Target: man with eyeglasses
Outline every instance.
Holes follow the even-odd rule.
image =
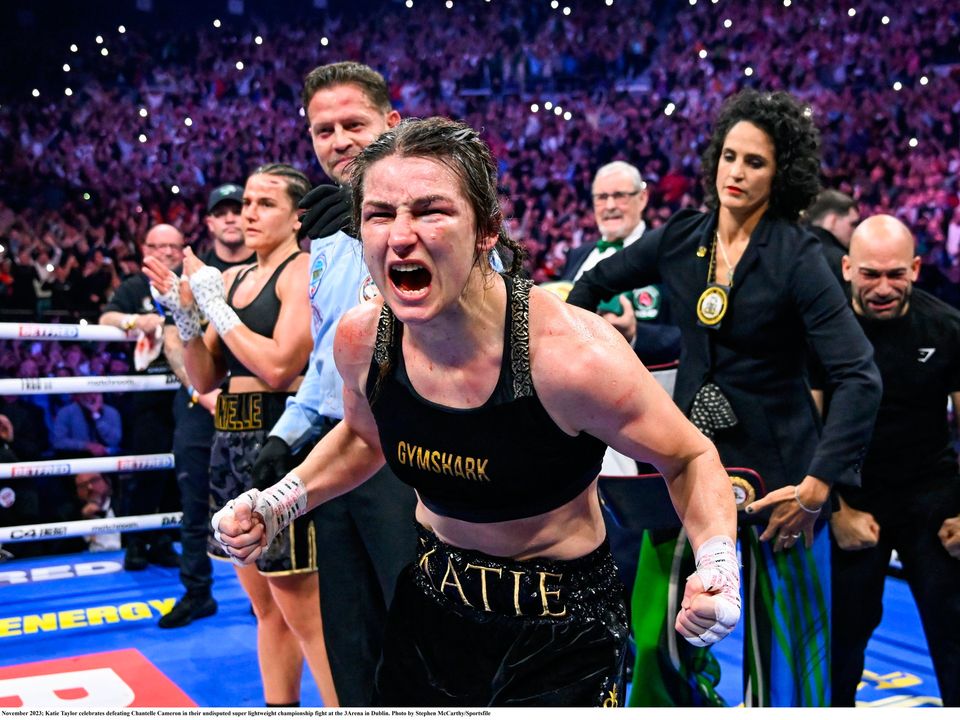
[[[604,259],[639,239],[646,230],[643,213],[648,201],[648,192],[639,170],[631,164],[621,161],[616,161],[601,167],[595,175],[591,190],[594,214],[601,237],[596,243],[586,243],[569,251],[561,281],[576,282],[582,274]],[[668,324],[663,298],[658,286],[647,286],[619,296],[598,307],[598,312],[616,328],[635,349],[647,366],[673,361],[679,356],[679,330]]]
[[[102,310],[99,324],[118,327],[139,338],[138,344],[149,346],[148,357],[153,355],[147,367],[138,369],[148,374],[166,374],[172,371],[162,352],[164,318],[152,297],[148,280],[142,272],[137,272],[124,280]],[[174,426],[171,392],[142,392],[133,394],[130,413],[134,419],[129,429],[129,441],[126,448],[132,454],[168,453],[172,451]],[[118,487],[122,512],[124,516],[178,511],[180,507],[179,496],[174,473],[168,470],[136,473],[121,481]],[[124,568],[131,571],[144,570],[150,562],[165,567],[179,567],[179,558],[173,547],[174,533],[168,530],[124,534],[126,548]],[[171,270],[178,268],[183,260],[184,238],[179,229],[167,224],[158,224],[148,231],[141,246],[142,255],[157,257]]]

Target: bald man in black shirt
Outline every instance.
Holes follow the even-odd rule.
[[[862,487],[837,487],[841,509],[830,518],[833,540],[832,705],[852,707],[863,670],[865,646],[881,618],[884,581],[892,549],[898,551],[904,573],[919,610],[944,705],[960,706],[960,561],[957,557],[955,525],[960,517],[960,483],[956,454],[951,443],[946,410],[947,397],[960,404],[960,312],[913,286],[920,268],[912,234],[899,220],[881,214],[863,221],[853,235],[849,254],[843,258],[843,274],[851,284],[852,306],[875,351],[875,361],[881,372],[884,390],[873,439],[862,468]]]

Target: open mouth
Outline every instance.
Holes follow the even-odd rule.
[[[421,265],[412,263],[397,264],[390,268],[389,273],[390,280],[396,288],[402,292],[414,293],[422,290],[428,287],[432,278],[431,274],[426,268]]]

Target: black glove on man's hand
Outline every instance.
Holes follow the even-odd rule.
[[[264,490],[282,479],[290,469],[292,455],[290,447],[284,440],[276,436],[270,436],[264,444],[251,470],[251,474],[255,489]]]
[[[298,205],[299,209],[307,210],[301,218],[301,225],[297,235],[299,239],[312,239],[330,236],[341,230],[349,231],[352,214],[352,191],[348,185],[321,185],[314,188],[302,198]]]

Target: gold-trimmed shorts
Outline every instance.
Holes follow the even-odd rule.
[[[288,393],[256,393],[222,393],[218,399],[210,467],[209,500],[210,517],[229,501],[253,487],[251,469],[270,430],[282,413]],[[262,575],[284,575],[317,571],[317,546],[313,515],[310,513],[299,518],[278,535],[257,561],[257,567]],[[221,546],[213,538],[211,528],[207,542],[208,554],[215,559],[228,559]]]

